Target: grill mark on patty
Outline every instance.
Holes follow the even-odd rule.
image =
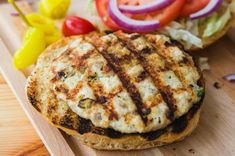
[[[140,82],[147,78],[149,75],[146,71],[144,71],[140,73],[137,77],[137,82]]]
[[[159,81],[161,81],[156,77],[159,77],[157,72],[149,65],[147,59],[146,61],[146,56],[154,52],[147,52],[148,53],[144,52],[147,50],[136,50],[136,49],[133,45],[131,41],[132,40],[127,39],[124,37],[120,35],[119,36],[117,32],[115,35],[117,36],[120,41],[121,42],[125,45],[130,52],[136,55],[139,60],[140,60],[141,64],[145,70],[151,77],[154,81],[155,86],[160,90],[160,93],[164,100],[166,102],[169,109],[169,111],[166,115],[168,119],[172,121],[174,118],[174,114],[176,110],[175,99],[174,101],[173,96],[167,96],[165,95],[169,95],[169,92],[165,91],[164,87],[160,85]],[[147,48],[149,49],[152,51],[151,48]],[[174,108],[173,106],[174,104]]]
[[[67,96],[67,98],[71,99],[75,99],[75,98],[77,94],[83,86],[83,83],[81,82],[77,82],[79,83],[75,86],[76,87],[72,89],[66,94]]]
[[[58,104],[58,101],[56,97],[56,93],[52,90],[49,90],[49,94],[53,97],[51,98],[50,98],[47,104],[47,108],[46,111],[48,116],[46,116],[50,118],[51,116],[52,118],[54,111],[55,113],[58,107],[57,102]]]
[[[57,57],[52,60],[52,62],[54,62],[58,60],[62,57],[70,55],[73,50],[70,48],[68,48]]]
[[[91,88],[94,95],[96,99],[97,104],[99,102],[105,103],[107,101],[107,97],[105,97],[105,102],[104,100],[100,100],[100,97],[105,94],[103,86],[98,84],[95,82],[94,81],[97,81],[96,80],[92,81],[89,82],[88,80],[88,86]]]
[[[126,63],[130,63],[128,62],[132,59],[131,55],[125,55],[121,57],[113,57],[113,59],[115,62]],[[114,55],[113,54],[113,56],[114,56]]]
[[[68,56],[72,62],[72,67],[79,71],[79,72],[84,73],[85,69],[86,71],[87,65],[87,59],[91,57],[93,55],[93,51],[91,50],[89,51],[85,54],[81,56],[80,57],[79,53],[71,53],[75,50],[73,50],[69,48],[69,49],[62,53],[57,59],[66,55],[68,55]],[[61,80],[62,78],[66,78],[71,75],[67,75],[65,70],[60,71],[56,72],[55,69],[55,67],[52,67],[52,74],[53,72],[55,76],[50,80],[51,83],[55,83],[57,81]],[[68,51],[70,52],[67,52]],[[64,54],[65,53],[67,54]]]
[[[89,74],[93,71],[88,71],[87,74],[88,82],[88,86],[92,89],[93,95],[94,93],[95,98],[94,102],[97,104],[101,104],[108,109],[109,113],[109,119],[112,120],[118,120],[118,116],[116,111],[114,109],[111,102],[109,105],[105,105],[106,101],[107,102],[115,96],[122,91],[122,88],[117,89],[115,92],[109,93],[105,92],[104,87],[103,88],[102,84],[98,83],[99,79],[97,73]],[[101,71],[105,72],[103,73],[108,73],[112,71],[112,70],[107,63],[101,67]],[[95,52],[100,55],[96,49],[94,49],[94,53]]]
[[[81,56],[78,54],[80,53],[76,54],[72,53],[70,57],[72,58],[72,67],[78,69],[80,69],[80,67],[85,67],[83,66],[87,67],[87,59],[91,57],[94,53],[92,49],[91,51],[89,51],[85,54]]]
[[[169,91],[160,91],[161,94],[165,102],[166,101],[167,101],[167,105],[169,109],[169,111],[167,113],[167,118],[171,120],[172,122],[174,119],[174,113],[176,110],[176,105],[174,105],[175,101],[173,97],[173,94]]]
[[[187,57],[189,57],[188,54],[185,53],[182,59],[183,60],[178,61],[174,60],[174,59],[167,55],[164,55],[162,52],[162,47],[158,46],[156,43],[155,37],[152,36],[154,35],[144,35],[145,39],[149,42],[158,54],[165,60],[167,61],[166,66],[173,71],[177,78],[181,81],[184,88],[181,89],[183,90],[188,89],[191,94],[193,93],[193,89],[190,87],[189,86],[190,84],[184,82],[187,82],[186,79],[181,76],[185,74],[183,72],[177,69],[179,67],[187,66],[185,67],[192,65],[190,66],[194,66],[194,63]],[[181,44],[176,41],[172,40],[172,43],[166,42],[164,45],[169,48],[169,44],[171,44],[170,46],[176,46],[180,48],[182,50],[178,45]],[[164,48],[163,50],[165,50],[165,46]]]
[[[80,52],[75,50],[77,49],[73,49],[73,52],[75,53],[70,53],[70,55],[72,63],[72,67],[75,68],[76,71],[72,73],[78,72],[77,71],[83,74],[87,71],[88,67],[88,59],[97,54],[99,53],[97,52],[96,54],[94,50],[89,50],[84,54],[82,56],[78,53]],[[72,100],[75,99],[75,98],[77,94],[83,86],[83,84],[84,78],[83,81],[78,82],[74,89],[69,90],[65,84],[62,85],[64,86],[56,86],[55,90],[58,92],[60,92],[64,93],[67,97],[67,98]],[[55,74],[57,75],[50,81],[53,82],[62,78],[63,77],[67,78],[67,77],[72,76],[74,75],[66,75],[64,71],[61,71]],[[93,87],[90,88],[93,89],[93,93],[96,93]],[[100,95],[94,94],[97,95],[96,97],[100,97],[99,96]],[[62,74],[60,73],[63,72]],[[101,94],[102,95],[103,91]],[[89,81],[88,82],[89,84]]]
[[[163,44],[167,47],[177,46],[178,47],[183,51],[185,51],[184,46],[179,42],[175,40],[173,40],[171,39],[169,43],[168,41]]]
[[[109,99],[113,98],[113,94],[107,93],[109,94],[105,93],[103,86],[96,83],[97,79],[94,80],[89,82],[88,80],[88,86],[91,88],[96,99],[95,102],[98,104],[103,104],[104,107],[108,108],[109,114],[109,120],[118,120],[118,116],[113,107],[112,103],[109,103],[109,105],[105,105],[106,102],[110,100]],[[102,96],[105,95],[107,96]]]
[[[174,72],[174,73],[178,79],[182,82],[186,81],[185,80],[181,75],[180,77],[181,72],[179,70],[175,69],[175,67],[179,67],[180,66],[179,62],[174,61],[171,57],[169,57],[166,55],[162,54],[161,49],[162,51],[162,48],[156,45],[155,42],[151,36],[150,37],[146,36],[143,36],[151,45],[153,47],[153,51],[154,51],[163,59],[164,59],[166,63],[166,67]],[[186,61],[186,59],[188,58],[184,57],[183,61],[187,62],[188,62],[188,60]],[[183,83],[182,84],[185,88],[189,87]],[[167,42],[168,43],[167,45],[171,43]]]
[[[109,112],[109,120],[112,120],[110,121],[114,120],[118,120],[118,115],[115,111],[112,104],[108,106],[110,107],[108,108]]]
[[[166,65],[171,69],[179,80],[180,80],[183,87],[180,88],[181,91],[187,91],[190,95],[191,97],[195,96],[193,87],[191,87],[191,83],[189,83],[183,75],[185,75],[186,74],[177,68],[183,67],[187,67],[185,68],[191,67],[195,67],[201,78],[200,72],[201,72],[198,65],[197,66],[197,62],[193,57],[193,60],[191,60],[189,55],[186,52],[180,61],[175,60],[171,57],[169,55],[165,55],[164,53],[165,47],[168,47],[169,42],[164,46],[162,47],[157,44],[156,41],[155,37],[152,35],[145,35],[146,40],[156,49],[158,49],[157,53],[163,58],[165,58],[165,59],[167,63]],[[173,39],[171,47],[172,46],[176,46],[180,49],[183,50],[182,48],[177,45],[181,44],[176,41],[176,43]],[[201,85],[197,83],[198,86],[202,86]],[[200,81],[199,79],[198,81]],[[189,100],[191,100],[190,98]]]
[[[163,49],[157,45],[153,39],[152,35],[147,35],[143,37],[151,44],[151,45],[156,53],[162,58],[166,61],[166,67],[171,70],[173,71],[176,76],[180,81],[183,87],[179,88],[182,90],[188,90],[190,93],[192,97],[193,95],[193,88],[189,87],[189,84],[183,82],[186,82],[185,78],[180,75],[184,75],[181,71],[177,69],[177,67],[186,66],[186,65],[190,65],[190,63],[189,59],[185,56],[183,56],[183,58],[180,62],[176,61],[167,55],[162,54],[161,50]],[[168,47],[169,42],[166,42],[168,43],[164,46]],[[176,45],[173,42],[171,46]],[[148,37],[149,36],[151,37]]]
[[[93,79],[89,81],[88,82],[88,86],[91,88],[94,95],[96,99],[95,101],[97,104],[101,104],[108,109],[109,113],[109,120],[118,120],[118,114],[115,110],[112,103],[110,103],[110,99],[111,99],[123,90],[121,89],[119,89],[114,92],[110,93],[105,92],[104,88],[102,84],[98,83],[99,79],[97,73],[92,73],[96,76],[90,75],[89,74],[93,71],[88,71],[88,80],[89,78],[89,77]],[[110,68],[109,64],[103,64],[101,68],[101,71],[107,74],[112,71],[111,66]],[[94,49],[93,52],[99,55],[101,55],[97,49]],[[107,101],[108,103],[109,101],[109,105],[105,105]],[[93,47],[95,48],[94,44]]]
[[[147,114],[144,113],[145,107],[139,92],[135,85],[131,82],[131,78],[127,75],[126,76],[125,71],[121,66],[121,65],[132,62],[129,60],[133,59],[133,54],[129,55],[124,55],[123,57],[119,58],[112,54],[109,54],[107,50],[108,48],[107,44],[103,45],[101,44],[100,46],[100,39],[95,37],[91,38],[93,39],[87,39],[89,43],[93,45],[100,54],[105,58],[108,63],[108,66],[116,73],[119,78],[121,82],[123,87],[127,90],[132,100],[136,106],[138,114],[139,114],[142,120],[145,125],[147,124]],[[115,42],[110,42],[109,40],[108,45],[111,46],[115,46]],[[102,50],[98,50],[98,47],[102,47]],[[96,42],[92,42],[95,38]]]
[[[142,119],[145,124],[147,123],[147,119],[142,110],[144,108],[144,104],[143,103],[140,94],[134,84],[132,84],[129,76],[125,74],[125,73],[122,68],[119,62],[120,61],[115,61],[116,59],[117,58],[113,55],[107,53],[109,52],[103,51],[100,52],[107,61],[109,65],[118,76],[122,83],[122,84],[126,89],[129,92],[130,96],[135,104],[137,108],[137,110]]]

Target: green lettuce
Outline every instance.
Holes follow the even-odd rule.
[[[203,36],[201,37],[206,38],[212,36],[212,35],[221,30],[225,27],[232,15],[231,16],[231,12],[230,8],[228,8],[225,13],[221,16],[220,17],[218,13],[214,13],[212,16],[208,17],[207,22],[208,23],[204,32],[203,31]]]
[[[183,44],[185,49],[187,50],[194,46],[197,47],[202,48],[203,45],[202,42],[201,38],[198,37],[189,30],[186,28],[186,24],[182,24],[178,22],[174,21],[167,26],[161,29],[159,32],[169,36],[173,39],[178,41],[182,43]],[[188,21],[189,24],[189,22],[192,23],[188,25],[191,25],[189,29],[193,28],[194,30],[194,24],[197,24],[197,22]]]

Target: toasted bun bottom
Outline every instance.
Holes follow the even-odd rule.
[[[148,141],[144,138],[139,135],[130,135],[120,138],[110,138],[106,136],[96,134],[92,133],[86,133],[82,135],[78,134],[76,131],[63,127],[56,125],[54,125],[66,132],[67,134],[72,135],[76,137],[84,144],[93,148],[101,150],[130,150],[145,149],[164,145],[183,140],[186,137],[190,135],[197,126],[199,121],[200,115],[200,110],[198,110],[194,115],[188,122],[187,126],[183,131],[179,133],[175,133],[168,131],[163,134],[159,137],[154,140]]]

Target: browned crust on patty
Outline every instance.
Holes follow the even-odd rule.
[[[54,125],[57,127],[61,129],[67,133],[68,134],[75,136],[84,144],[90,147],[101,150],[135,150],[144,149],[161,146],[169,144],[174,142],[183,140],[183,139],[191,134],[197,126],[199,121],[200,115],[200,109],[189,122],[185,130],[179,133],[174,133],[170,131],[166,132],[159,137],[154,140],[148,141],[139,135],[131,135],[120,138],[115,139],[105,136],[92,133],[88,133],[81,135],[76,131],[69,129],[66,128],[59,125]]]

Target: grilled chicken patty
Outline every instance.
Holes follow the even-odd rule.
[[[76,37],[64,43],[59,47],[52,47],[53,51],[47,51],[42,54],[32,75],[29,79],[27,93],[30,101],[41,113],[46,115],[52,123],[73,129],[77,129],[81,133],[91,130],[93,126],[94,133],[105,134],[112,132],[110,136],[117,134],[144,133],[165,129],[168,125],[172,125],[185,116],[188,121],[193,113],[197,111],[202,101],[204,93],[204,88],[201,80],[201,76],[191,56],[187,54],[166,37],[161,35],[150,35],[128,34],[119,31],[106,35],[95,34]]]

